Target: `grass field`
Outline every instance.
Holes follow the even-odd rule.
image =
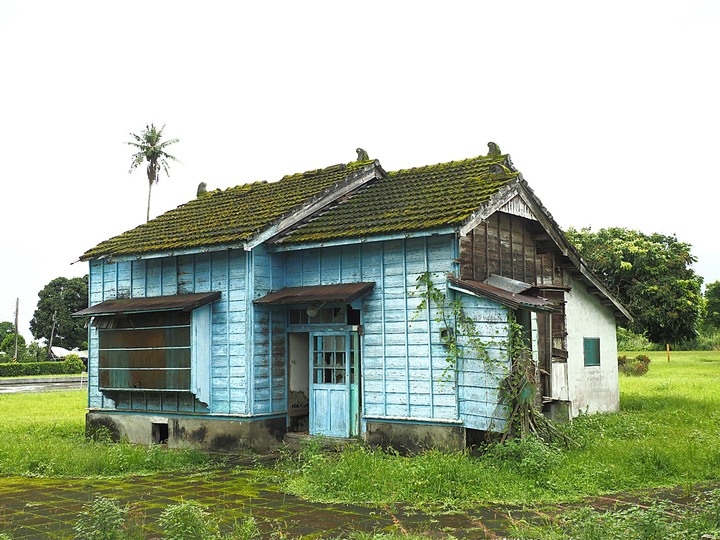
[[[533,440],[491,447],[484,455],[448,454],[430,451],[410,459],[359,446],[340,453],[324,452],[311,444],[301,456],[287,457],[275,473],[288,491],[317,500],[344,502],[438,504],[447,507],[463,507],[482,502],[540,503],[576,500],[583,496],[644,488],[692,484],[720,480],[720,352],[674,352],[668,365],[664,352],[649,353],[652,360],[648,374],[642,377],[621,376],[621,413],[582,416],[564,428],[583,445],[578,449],[552,448]],[[109,476],[171,470],[189,470],[205,467],[210,459],[198,451],[166,452],[157,447],[143,447],[84,439],[85,391],[0,395],[0,475]]]
[[[165,452],[159,447],[142,447],[122,443],[116,444],[105,441],[88,441],[84,435],[84,422],[87,394],[85,390],[75,391],[0,395],[0,475],[55,476],[77,477],[114,476],[176,470],[193,470],[207,465],[210,459],[202,453],[193,451]]]
[[[668,365],[665,352],[652,353],[649,373],[641,377],[621,376],[621,413],[581,416],[565,427],[567,433],[583,445],[578,449],[552,448],[533,440],[492,447],[483,455],[447,454],[431,451],[410,459],[362,447],[351,448],[339,453],[326,453],[311,445],[300,458],[288,459],[283,469],[285,485],[289,491],[315,500],[390,504],[398,502],[461,508],[480,503],[497,502],[529,504],[573,501],[585,496],[646,488],[670,486],[687,486],[720,480],[720,352],[674,352]],[[638,353],[622,353],[632,357]]]

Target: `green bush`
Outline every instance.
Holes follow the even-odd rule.
[[[644,335],[635,333],[623,327],[617,327],[617,348],[621,351],[643,351],[656,350],[659,348],[647,339]]]
[[[624,355],[618,357],[618,371],[626,375],[639,376],[645,375],[649,369],[650,358],[645,355],[639,355],[632,359],[628,359],[628,357]]]
[[[545,443],[539,437],[529,436],[528,437],[511,439],[502,443],[496,443],[489,446],[485,454],[488,461],[493,462],[497,465],[507,467],[515,470],[521,474],[532,477],[536,477],[544,474],[552,467],[558,464],[562,453],[556,448]]]
[[[169,506],[164,510],[159,519],[159,523],[164,532],[164,538],[171,540],[206,540],[219,538],[217,526],[205,510],[199,504],[192,502],[181,502],[181,503]]]
[[[696,339],[694,350],[702,350],[707,351],[716,350],[720,350],[720,330],[711,330],[701,331]]]
[[[263,536],[257,524],[257,520],[251,515],[244,516],[237,520],[236,518],[232,531],[226,538],[234,540],[255,540]]]
[[[0,363],[0,377],[22,377],[42,375],[79,374],[84,371],[84,364],[77,355],[69,355],[63,361],[57,362],[50,362]]]
[[[79,538],[90,540],[120,540],[123,536],[123,528],[128,512],[127,508],[121,507],[118,502],[111,498],[97,496],[89,503],[84,506],[85,510],[82,512],[74,529]]]

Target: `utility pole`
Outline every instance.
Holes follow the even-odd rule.
[[[17,361],[18,355],[18,331],[19,333],[18,327],[19,305],[19,298],[16,299],[15,322],[15,329],[14,350],[14,354],[13,361]]]
[[[52,320],[52,325],[49,344],[48,345],[48,357],[47,355],[48,360],[52,360],[52,352],[51,350],[55,332],[57,311],[56,309],[53,313]]]

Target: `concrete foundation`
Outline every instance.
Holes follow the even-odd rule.
[[[457,451],[465,448],[465,430],[462,426],[449,425],[396,423],[390,422],[368,421],[367,425],[366,440],[368,444],[388,448],[393,448],[399,452],[408,454],[415,453],[432,448],[448,451]]]
[[[572,404],[570,401],[562,400],[554,400],[543,405],[542,413],[549,419],[553,421],[562,423],[570,421],[572,410]]]
[[[251,419],[234,419],[206,417],[202,418],[174,415],[122,414],[90,411],[86,417],[86,433],[90,436],[110,437],[113,441],[126,440],[132,443],[147,445],[152,444],[166,444],[168,448],[193,448],[213,452],[234,452],[248,449],[263,452],[275,447],[282,441],[286,432],[286,417]]]

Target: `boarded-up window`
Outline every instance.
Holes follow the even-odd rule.
[[[143,313],[115,316],[107,319],[99,330],[99,387],[104,390],[138,390],[189,391],[191,387],[191,312],[169,311],[167,312]]]
[[[600,366],[600,338],[584,338],[584,362],[585,366]]]

